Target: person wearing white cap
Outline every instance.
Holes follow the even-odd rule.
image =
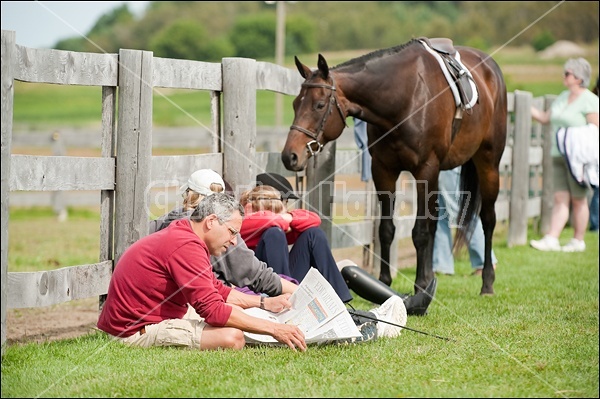
[[[225,184],[221,176],[216,172],[211,169],[200,169],[193,173],[185,184],[181,186],[180,190],[184,193],[191,190],[206,197],[216,192],[222,192],[225,188]]]
[[[173,221],[189,216],[204,196],[210,195],[216,192],[223,192],[225,189],[225,184],[222,178],[218,173],[211,169],[200,169],[191,174],[187,182],[180,187],[180,190],[184,199],[183,206],[172,210],[169,213],[151,221],[149,225],[149,233],[151,233],[164,229]]]

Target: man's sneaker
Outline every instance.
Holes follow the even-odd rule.
[[[341,345],[354,344],[367,342],[373,340],[377,339],[377,322],[370,320],[356,326],[360,332],[362,336],[356,337],[341,339],[333,341],[334,344]]]
[[[561,251],[561,247],[559,242],[557,238],[547,235],[546,235],[540,240],[531,240],[530,245],[534,248],[541,251]]]
[[[350,314],[353,321],[361,334],[361,336],[348,338],[321,341],[316,344],[320,346],[333,344],[338,345],[347,345],[368,342],[377,338],[377,323],[374,319],[374,315],[366,311],[353,309],[348,311]]]
[[[586,245],[584,241],[573,238],[567,244],[562,247],[562,251],[565,252],[581,252],[585,251],[586,247]]]
[[[367,322],[371,321],[375,321],[374,318],[375,318],[373,314],[367,311],[356,309],[351,309],[353,310],[348,310],[349,314],[350,314],[353,321],[357,327],[358,327]]]
[[[401,334],[402,327],[406,325],[407,317],[406,309],[402,298],[396,295],[393,295],[383,303],[380,307],[370,310],[378,320],[377,325],[377,337],[395,337]],[[387,322],[395,324],[396,325],[388,324]]]

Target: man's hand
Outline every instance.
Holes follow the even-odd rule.
[[[292,305],[289,299],[292,294],[287,293],[274,297],[270,297],[264,298],[264,305],[265,309],[274,313],[278,313],[286,309],[290,309]]]
[[[274,323],[275,325],[274,331],[272,335],[277,341],[286,345],[295,351],[297,348],[304,352],[307,348],[304,335],[303,333],[297,326],[293,325]]]

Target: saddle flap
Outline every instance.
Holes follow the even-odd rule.
[[[470,76],[466,72],[466,70],[456,61],[457,60],[448,54],[440,53],[441,57],[457,85],[462,104],[469,104],[473,98],[474,94],[470,82]]]
[[[469,72],[460,61],[460,55],[454,47],[451,39],[443,38],[434,38],[430,39],[425,37],[419,39],[428,51],[437,57],[439,63],[451,85],[454,84],[453,92],[457,105],[464,109],[470,109],[478,100],[478,95],[474,80]]]

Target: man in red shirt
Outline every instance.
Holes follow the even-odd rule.
[[[127,344],[146,347],[153,346],[179,346],[205,350],[223,348],[242,349],[245,344],[243,331],[269,335],[292,349],[306,350],[304,335],[297,326],[276,323],[247,315],[242,309],[257,306],[277,313],[291,306],[288,294],[272,297],[248,295],[223,285],[213,274],[209,255],[220,256],[229,246],[235,244],[245,211],[234,198],[226,194],[216,193],[205,198],[194,211],[189,219],[176,220],[163,230],[140,239],[125,251],[114,270],[107,296],[98,321],[99,328]]]

